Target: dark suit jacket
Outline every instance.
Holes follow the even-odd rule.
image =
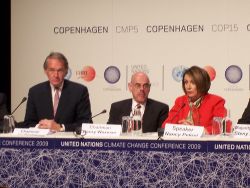
[[[248,104],[243,113],[242,117],[238,120],[238,124],[250,124],[250,98]]]
[[[54,119],[57,123],[64,124],[65,128],[65,131],[75,131],[76,128],[80,126],[83,122],[87,123],[92,122],[91,117],[91,109],[88,90],[85,86],[72,82],[68,80],[65,80],[61,94],[55,118],[53,116],[53,105],[52,98],[51,89],[49,81],[44,82],[36,85],[32,87],[29,91],[27,104],[25,118],[24,122],[25,126],[35,126],[40,120],[45,118],[50,119]]]
[[[7,103],[6,99],[6,95],[4,93],[0,93],[0,132],[4,131],[3,130],[3,122],[4,116],[8,114],[7,108],[6,105],[6,101]]]
[[[147,132],[156,132],[158,128],[160,128],[164,120],[167,118],[169,109],[168,105],[148,98],[143,116],[143,124],[142,129],[144,133]],[[132,99],[127,99],[125,100],[116,102],[111,104],[111,108],[110,110],[108,124],[121,124],[122,122],[122,116],[129,116],[132,109]]]

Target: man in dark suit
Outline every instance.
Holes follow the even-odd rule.
[[[88,123],[92,122],[91,117],[91,107],[89,97],[88,88],[80,84],[64,79],[68,71],[68,62],[66,58],[63,54],[56,52],[52,52],[46,59],[43,66],[44,67],[44,71],[48,78],[48,81],[38,84],[32,87],[29,91],[24,124],[29,127],[35,126],[39,128],[50,129],[54,131],[74,131],[84,123]]]
[[[168,105],[152,99],[148,98],[148,93],[149,95],[151,85],[148,77],[145,73],[141,72],[136,72],[138,73],[133,74],[131,78],[131,82],[127,85],[133,97],[132,99],[128,99],[116,102],[111,104],[111,108],[110,110],[108,124],[122,124],[122,116],[131,116],[134,110],[139,103],[141,107],[140,109],[142,116],[142,133],[149,132],[156,132],[158,128],[160,128],[164,120],[167,118],[169,109]]]
[[[238,124],[250,124],[250,98],[248,104],[243,113],[241,118],[238,120]]]
[[[4,93],[0,93],[0,132],[3,132],[3,126],[4,120],[4,116],[8,114],[8,113],[6,105],[6,101],[7,103],[6,99],[6,95]]]

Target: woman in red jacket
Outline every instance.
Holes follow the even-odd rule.
[[[210,78],[207,72],[203,69],[197,66],[192,66],[191,68],[187,69],[184,73],[182,81],[182,87],[185,95],[178,97],[175,101],[175,103],[168,115],[168,118],[163,122],[162,127],[165,127],[166,123],[191,125],[204,126],[206,132],[210,134],[212,133],[212,121],[213,117],[226,117],[226,108],[224,107],[225,101],[222,97],[208,93],[211,83]]]

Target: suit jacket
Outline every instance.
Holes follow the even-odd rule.
[[[4,131],[3,130],[3,124],[4,116],[8,114],[7,108],[6,106],[7,98],[6,100],[6,95],[4,93],[0,93],[0,132]]]
[[[225,117],[226,115],[226,110],[225,106],[224,108],[225,100],[219,96],[214,95],[210,94],[206,94],[203,99],[201,103],[199,109],[198,107],[199,119],[200,125],[203,126],[211,135],[212,129],[212,123],[213,117]],[[186,119],[190,110],[188,97],[186,95],[179,97],[176,100],[174,105],[170,111],[169,114],[168,118],[164,121],[163,126],[164,128],[166,123],[178,124],[178,120]]]
[[[168,105],[148,98],[142,120],[143,122],[142,130],[144,133],[147,132],[156,132],[158,128],[160,128],[162,124],[162,123],[167,117],[169,109]],[[122,117],[125,116],[130,116],[130,115],[132,108],[132,99],[128,99],[120,101],[111,104],[111,108],[110,110],[108,124],[121,124],[122,122]]]
[[[238,120],[238,124],[250,124],[250,98],[248,104],[243,113],[241,118]]]
[[[57,123],[64,124],[65,128],[65,131],[75,131],[77,127],[80,127],[83,122],[92,122],[91,117],[91,107],[89,97],[88,88],[80,84],[72,82],[68,80],[65,80],[61,93],[57,110],[55,117],[55,119],[53,115],[53,109],[52,94],[50,85],[49,81],[44,82],[36,85],[32,87],[29,91],[27,104],[25,118],[24,122],[25,126],[35,126],[40,120],[45,118],[50,119],[54,119]]]

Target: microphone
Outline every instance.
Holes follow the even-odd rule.
[[[103,110],[99,113],[91,117],[90,120],[91,120],[96,117],[107,112],[107,110],[105,109]],[[80,135],[81,133],[81,131],[82,127],[77,127],[75,131],[76,136],[77,135]],[[90,122],[90,121],[89,120],[89,122]]]
[[[157,129],[158,137],[157,141],[158,140],[163,140],[162,137],[164,133],[164,131],[165,129],[160,127],[160,128]]]
[[[14,109],[10,115],[13,115],[15,111],[19,108],[20,105],[28,99],[25,97],[24,96],[21,102],[20,102],[18,106]]]
[[[180,112],[185,106],[186,105],[184,102],[175,114],[171,119],[170,121],[172,124],[172,122]],[[163,136],[165,128],[158,128],[157,133],[158,131],[158,139],[156,140],[162,140],[161,136],[162,137]]]
[[[16,123],[14,119],[14,115],[13,117],[14,112],[18,109],[21,104],[27,100],[27,99],[28,98],[24,97],[17,107],[14,109],[10,115],[5,115],[4,117],[3,132],[4,133],[10,133],[14,131],[15,127],[15,123]]]
[[[107,112],[105,108],[104,110],[103,110],[99,113],[91,117],[91,120],[95,117],[99,115]]]
[[[171,122],[172,124],[172,122],[183,108],[184,108],[186,104],[184,102],[181,107],[179,109],[171,119],[170,123]]]

